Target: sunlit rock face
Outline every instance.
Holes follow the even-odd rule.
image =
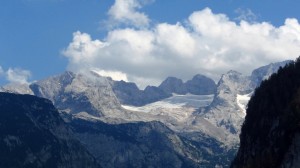
[[[68,113],[75,114],[82,112],[86,112],[89,114],[97,117],[115,115],[121,115],[122,113],[121,105],[113,92],[110,84],[107,78],[103,77],[91,72],[75,74],[71,72],[65,72],[63,74],[45,79],[37,82],[30,85],[30,87],[36,96],[43,97],[51,100],[54,104],[59,110],[64,111]]]

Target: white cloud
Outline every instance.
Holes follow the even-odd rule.
[[[163,51],[165,52],[172,53],[175,55],[177,55],[185,57],[192,57],[194,54],[196,50],[196,41],[190,33],[179,23],[175,25],[165,24],[167,23],[164,23],[157,25],[156,30],[157,45],[168,51]]]
[[[142,6],[151,2],[148,0],[115,0],[115,2],[113,6],[108,10],[109,19],[107,23],[109,27],[113,27],[122,24],[138,27],[147,27],[149,24],[150,20],[147,15],[139,11],[138,10],[142,8]]]
[[[111,77],[112,79],[116,81],[120,81],[122,80],[128,82],[127,76],[126,74],[119,71],[107,71],[96,69],[93,70],[93,71],[100,75],[104,77]]]
[[[175,24],[161,23],[149,28],[136,30],[131,28],[117,29],[109,31],[106,38],[102,39],[92,39],[87,33],[76,32],[72,41],[63,53],[69,60],[69,69],[74,71],[89,68],[97,68],[106,72],[119,72],[126,75],[127,79],[130,81],[138,82],[139,86],[144,86],[146,81],[152,81],[148,84],[156,84],[168,76],[174,76],[179,77],[185,80],[190,78],[197,73],[205,74],[217,80],[221,74],[231,69],[237,70],[243,73],[249,74],[253,69],[271,62],[281,61],[289,59],[294,59],[300,54],[300,26],[297,19],[287,19],[283,25],[278,27],[266,22],[254,23],[243,20],[238,24],[231,20],[225,14],[215,14],[208,8],[199,11],[193,12],[188,18],[184,24],[179,22]]]
[[[248,9],[246,9],[239,8],[235,10],[235,14],[236,12],[239,16],[234,19],[240,21],[241,21],[254,22],[256,21],[258,17],[257,16],[252,10],[247,8]]]
[[[88,68],[89,69],[94,59],[96,59],[98,54],[99,50],[105,46],[105,43],[104,43],[99,40],[92,40],[89,34],[79,32],[75,32],[74,34],[73,32],[73,42],[69,45],[69,49],[64,51],[64,55],[69,58],[69,69],[75,69],[71,66],[80,64],[80,70]]]
[[[9,82],[14,83],[28,84],[29,83],[28,81],[29,77],[30,79],[31,73],[30,71],[17,68],[9,68],[6,72],[6,77]]]

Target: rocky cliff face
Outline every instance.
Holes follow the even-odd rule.
[[[49,100],[43,99],[28,95],[18,95],[6,93],[0,93],[0,156],[0,167],[50,167],[72,168],[91,167],[89,168],[99,167],[95,160],[83,146],[76,140],[68,127],[60,117],[58,112]]]
[[[227,131],[233,134],[238,134],[245,115],[244,111],[239,106],[237,102],[237,94],[249,94],[252,89],[250,86],[250,81],[248,77],[241,74],[241,73],[234,71],[229,71],[228,73],[223,75],[218,83],[217,90],[214,98],[210,106],[208,106],[200,116],[206,119],[216,126],[221,127]]]
[[[235,168],[250,167],[275,168],[279,167],[288,168],[295,168],[300,166],[300,156],[299,139],[300,131],[299,127],[300,119],[300,71],[300,60],[298,59],[295,63],[291,63],[287,66],[279,69],[278,73],[273,75],[266,81],[262,82],[259,88],[257,88],[248,105],[246,118],[241,131],[240,140],[240,147],[237,155],[231,166]]]

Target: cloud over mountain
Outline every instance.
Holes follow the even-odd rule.
[[[14,83],[19,83],[24,84],[29,83],[28,80],[30,78],[31,74],[31,72],[27,70],[16,68],[9,68],[6,73],[6,77],[9,82]]]
[[[0,77],[5,77],[8,82],[13,83],[27,84],[30,82],[28,81],[31,76],[31,72],[28,70],[23,69],[19,68],[9,68],[8,70],[4,70],[0,65]]]
[[[109,16],[119,23],[129,22],[137,28],[118,28],[110,29],[104,39],[93,39],[89,34],[78,31],[73,34],[73,40],[62,53],[69,59],[68,69],[75,71],[86,69],[96,68],[103,71],[116,72],[125,75],[129,81],[138,82],[141,87],[147,84],[146,81],[153,81],[149,84],[157,84],[168,76],[175,76],[183,79],[187,79],[197,73],[205,74],[216,79],[223,73],[231,69],[237,70],[247,74],[256,67],[273,62],[296,58],[300,52],[300,26],[297,19],[291,18],[287,18],[282,26],[276,27],[270,23],[264,22],[259,23],[242,20],[238,23],[234,22],[224,14],[215,14],[208,8],[198,11],[193,12],[184,22],[177,22],[176,24],[160,23],[146,28],[144,25],[148,25],[150,19],[143,13],[136,11],[142,7],[136,0],[130,0],[122,2],[117,0],[111,8],[109,12]],[[126,10],[118,10],[120,3],[127,3]]]

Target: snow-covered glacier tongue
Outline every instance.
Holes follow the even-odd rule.
[[[194,113],[201,107],[206,107],[212,102],[214,95],[195,95],[189,94],[183,95],[173,94],[173,96],[159,101],[142,106],[134,106],[122,105],[122,107],[126,109],[131,111],[142,112],[150,115],[156,118],[152,118],[155,120],[161,121],[174,130],[179,132],[186,131],[187,127],[191,126],[191,122],[193,119]]]

